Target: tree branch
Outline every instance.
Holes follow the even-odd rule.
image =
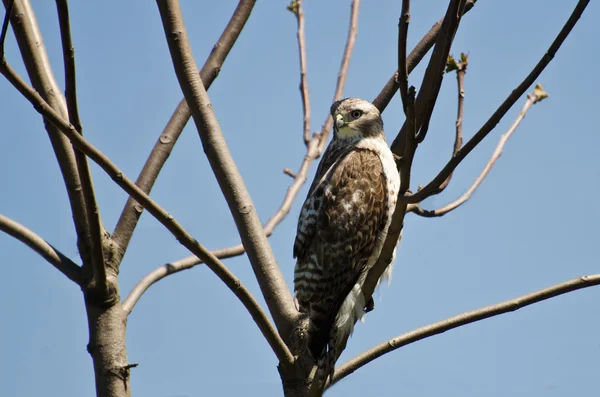
[[[176,220],[130,180],[110,159],[87,141],[67,122],[34,90],[23,81],[5,61],[0,64],[0,71],[15,88],[28,100],[32,103],[35,109],[67,136],[70,141],[77,149],[82,151],[104,170],[117,184],[137,201],[174,235],[180,243],[193,253],[204,260],[209,267],[239,299],[249,312],[281,362],[285,365],[290,365],[293,361],[293,357],[265,314],[256,300],[237,278],[213,255],[181,226]]]
[[[81,285],[81,268],[69,258],[56,249],[38,235],[23,225],[12,220],[4,215],[0,214],[0,230],[15,238],[28,246],[41,256],[63,274],[78,285]]]
[[[518,86],[484,125],[459,151],[447,164],[444,168],[426,187],[412,195],[400,194],[388,233],[378,260],[370,270],[364,285],[363,292],[367,300],[372,294],[381,276],[393,260],[396,248],[402,229],[404,217],[409,203],[414,204],[430,196],[432,191],[448,178],[450,174],[466,156],[495,126],[515,102],[533,82],[532,78],[536,78],[550,61],[581,15],[589,0],[580,0],[569,19],[547,52],[526,79]]]
[[[506,143],[515,131],[523,119],[530,108],[535,104],[544,99],[549,95],[544,91],[542,86],[538,84],[533,93],[528,95],[528,98],[518,116],[507,132],[502,135],[491,157],[481,173],[467,191],[454,201],[441,208],[434,210],[424,210],[418,205],[411,205],[409,211],[424,217],[440,217],[459,207],[467,201],[489,173],[500,156]]]
[[[352,55],[358,30],[358,20],[360,5],[360,0],[353,0],[351,4],[350,22],[344,51],[338,75],[336,86],[332,103],[342,99],[343,91],[345,86],[349,65]],[[314,157],[315,159],[319,157],[327,145],[329,133],[333,125],[333,118],[328,114],[325,121],[321,129],[320,136],[320,142],[318,148],[318,152],[316,152]]]
[[[276,325],[282,335],[287,336],[291,335],[294,324],[299,315],[296,309],[291,295],[266,237],[254,206],[239,172],[229,151],[205,89],[199,76],[189,43],[178,1],[174,0],[157,0],[158,6],[175,71],[180,85],[189,106],[205,152],[231,212],[260,287]]]
[[[157,141],[136,181],[137,185],[146,193],[150,192],[180,135],[191,116],[187,101],[183,97]],[[257,0],[240,0],[231,18],[214,47],[200,72],[200,76],[207,91],[219,74],[222,66],[231,49],[236,42],[248,19]],[[143,209],[133,198],[128,198],[113,233],[113,239],[124,253],[127,248]]]
[[[397,80],[403,107],[404,114],[407,114],[408,77],[408,74],[406,62],[406,51],[408,28],[410,21],[410,0],[403,0],[401,14],[398,25],[398,69]]]
[[[463,138],[462,128],[463,124],[464,102],[465,95],[464,86],[464,79],[468,64],[468,55],[461,53],[460,61],[456,61],[452,56],[449,56],[447,65],[446,66],[446,73],[456,70],[458,95],[457,106],[457,116],[455,126],[455,139],[452,152],[452,156],[456,155],[462,146]],[[451,173],[439,187],[436,192],[437,195],[446,189],[450,182],[453,174]]]
[[[427,32],[411,52],[406,59],[407,71],[409,75],[434,45],[438,37],[444,18],[442,18],[433,25],[431,29]],[[381,113],[385,110],[391,100],[398,90],[399,86],[397,78],[398,74],[397,70],[388,81],[377,97],[373,100],[373,104],[378,108]],[[465,6],[463,16],[475,5],[476,0],[467,0]]]
[[[300,190],[304,184],[313,161],[320,156],[322,150],[320,144],[327,141],[325,134],[315,134],[311,139],[304,158],[299,170],[293,176],[294,180],[288,189],[281,205],[264,226],[264,232],[267,237],[271,236],[276,226],[285,218]],[[156,282],[171,274],[186,270],[204,263],[194,255],[161,266],[142,278],[131,291],[123,302],[130,312],[146,290]],[[334,95],[334,102],[342,98],[348,67],[356,37],[360,0],[353,0],[349,31]],[[212,251],[212,254],[221,259],[233,257],[244,254],[245,250],[242,244]],[[329,116],[322,130],[328,132],[332,125],[327,126]]]
[[[68,118],[67,108],[59,87],[54,78],[40,31],[34,13],[28,0],[15,1],[10,16],[14,33],[29,77],[33,87],[48,104],[64,119]],[[51,143],[66,187],[78,240],[78,250],[85,263],[89,256],[90,227],[88,223],[83,192],[74,152],[70,143],[52,124],[44,122]],[[10,7],[14,0],[3,0],[5,7]],[[2,44],[1,62],[5,62],[4,53]]]
[[[299,54],[300,68],[300,86],[299,88],[301,93],[303,112],[303,137],[305,145],[308,145],[311,139],[311,131],[310,127],[311,115],[310,98],[307,77],[307,70],[306,51],[304,27],[304,13],[302,4],[302,0],[293,0],[288,8],[296,17],[298,26],[297,31],[297,38]]]
[[[552,59],[581,16],[590,0],[579,0],[571,15],[547,51],[527,77],[512,92],[488,120],[480,129],[460,150],[446,165],[431,182],[428,183],[424,188],[412,195],[400,197],[400,200],[409,203],[417,203],[422,201],[430,195],[454,170],[460,163],[493,129],[506,113],[539,76]]]
[[[383,355],[399,348],[458,327],[517,310],[533,304],[581,289],[595,286],[600,284],[600,273],[577,278],[534,292],[516,298],[468,312],[463,313],[398,336],[380,344],[360,354],[337,368],[332,383],[334,384],[370,362]]]
[[[89,226],[89,240],[90,260],[93,276],[93,283],[92,288],[96,290],[101,298],[111,300],[115,298],[109,290],[106,267],[104,262],[103,243],[103,236],[104,232],[98,208],[91,175],[87,158],[84,153],[73,149],[80,179],[87,218]],[[78,108],[76,85],[76,73],[74,53],[74,49],[71,36],[68,0],[56,0],[57,10],[59,20],[65,75],[66,95],[66,103],[70,122],[81,135],[82,129]],[[112,268],[114,278],[118,273],[118,268]],[[84,261],[85,268],[88,261]]]

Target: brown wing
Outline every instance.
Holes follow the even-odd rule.
[[[312,304],[321,302],[327,306],[344,298],[364,268],[374,248],[378,232],[384,228],[387,203],[386,181],[381,161],[376,153],[365,149],[353,149],[336,163],[323,181],[315,186],[312,193],[307,200],[309,204],[304,223],[304,228],[308,233],[299,233],[300,244],[295,244],[295,253],[298,257],[295,274],[295,287],[299,301]],[[326,311],[331,312],[332,307],[328,307]]]

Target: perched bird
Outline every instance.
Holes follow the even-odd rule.
[[[344,348],[357,320],[364,316],[365,303],[362,288],[368,272],[378,258],[385,240],[395,206],[400,183],[398,171],[392,154],[386,143],[380,112],[372,103],[357,98],[349,98],[333,103],[330,111],[334,121],[334,135],[320,162],[314,179],[300,213],[293,253],[297,259],[294,275],[294,288],[300,311],[308,315],[308,349],[318,365],[318,376],[325,379],[333,375],[334,365]]]

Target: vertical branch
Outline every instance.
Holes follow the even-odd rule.
[[[407,112],[408,79],[408,74],[406,62],[406,49],[407,43],[408,27],[410,20],[410,0],[402,0],[402,10],[398,25],[398,69],[397,80],[403,107],[403,110],[406,115]]]
[[[422,38],[407,57],[407,72],[410,74],[432,47],[435,43],[438,37],[444,18],[442,18],[433,25],[432,27]],[[388,81],[378,95],[373,101],[374,104],[382,114],[385,109],[399,88],[398,79],[397,80],[398,71],[396,71]],[[477,0],[467,0],[463,12],[464,15],[471,10]]]
[[[109,292],[107,273],[104,261],[103,244],[103,236],[104,232],[98,208],[91,175],[87,158],[82,152],[74,149],[74,153],[78,171],[81,181],[83,197],[85,202],[86,215],[89,223],[89,237],[90,261],[84,261],[84,268],[90,265],[93,274],[92,283],[89,287],[95,291],[97,298],[108,301],[114,301],[116,297],[115,291]],[[66,102],[70,124],[82,135],[82,128],[78,110],[76,83],[76,73],[74,51],[71,35],[68,0],[56,0],[57,10],[59,20],[65,75],[66,95]],[[115,278],[118,272],[116,268],[112,271]]]
[[[136,181],[137,185],[146,193],[150,192],[158,176],[189,119],[191,115],[187,102],[184,97],[180,102],[157,141]],[[217,77],[226,58],[237,40],[249,18],[255,4],[257,0],[240,0],[231,18],[214,47],[200,72],[200,76],[207,91]],[[125,252],[142,213],[143,209],[131,196],[127,201],[115,228],[112,238],[123,254]],[[121,258],[116,258],[119,263]]]
[[[461,53],[460,61],[456,61],[452,56],[449,56],[446,68],[446,73],[456,70],[458,98],[457,103],[457,116],[455,126],[455,139],[452,152],[452,156],[455,156],[462,147],[463,137],[462,129],[463,125],[464,101],[465,95],[464,84],[464,80],[468,64],[468,54]],[[445,190],[452,178],[453,174],[452,172],[438,188],[436,194],[438,194]]]
[[[361,0],[353,0],[351,4],[351,10],[349,27],[344,51],[338,75],[335,92],[332,103],[342,99],[343,91],[345,86],[349,65],[354,47],[358,30],[358,19]],[[327,143],[329,134],[333,124],[333,119],[329,113],[321,129],[320,138],[317,157],[323,152]]]
[[[305,145],[308,146],[311,139],[311,131],[310,127],[311,115],[310,98],[307,77],[307,72],[306,49],[304,27],[304,13],[302,3],[303,0],[293,0],[288,9],[296,16],[298,28],[297,29],[297,38],[299,54],[300,70],[300,89],[302,101],[303,113],[303,137]]]
[[[158,6],[175,71],[182,90],[190,108],[207,157],[228,204],[261,290],[280,333],[285,337],[291,335],[293,325],[298,315],[292,297],[278,265],[241,176],[229,151],[205,89],[199,76],[191,50],[178,1],[174,0],[157,0]]]

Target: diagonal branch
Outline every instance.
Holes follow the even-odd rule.
[[[544,91],[542,86],[538,84],[532,94],[528,95],[528,98],[518,116],[507,132],[502,135],[490,159],[478,177],[465,193],[462,194],[459,198],[443,207],[435,210],[424,210],[418,205],[411,205],[408,211],[424,217],[440,217],[448,213],[462,205],[470,198],[472,194],[484,180],[500,156],[506,143],[518,127],[528,111],[532,106],[544,99],[549,95]]]
[[[184,97],[180,102],[157,141],[135,183],[146,193],[149,193],[180,135],[191,116],[189,108]],[[200,76],[204,85],[208,89],[217,77],[225,60],[240,34],[250,16],[256,0],[240,0],[232,16],[200,72]],[[144,209],[133,198],[129,198],[126,203],[115,228],[113,235],[113,239],[123,252],[125,252],[142,213]]]
[[[87,219],[89,224],[89,245],[90,255],[89,262],[84,259],[84,269],[90,262],[93,275],[93,284],[91,288],[95,288],[101,297],[109,296],[109,290],[103,250],[103,228],[98,208],[91,175],[87,158],[81,151],[73,150],[80,178]],[[74,49],[71,36],[68,0],[56,0],[62,46],[65,75],[66,95],[66,103],[70,122],[78,132],[83,133],[78,109],[76,83],[76,75]],[[113,269],[113,275],[118,274],[118,269]]]
[[[506,301],[457,315],[398,336],[382,343],[362,353],[345,363],[335,370],[335,374],[331,384],[334,384],[370,362],[383,355],[402,347],[449,330],[506,313],[516,311],[527,306],[584,288],[600,285],[600,273],[577,278],[534,292]]]
[[[35,15],[28,0],[14,1],[13,9],[10,15],[13,30],[29,77],[33,87],[48,104],[64,119],[68,118],[67,108],[59,87],[54,77]],[[74,152],[69,140],[65,137],[50,123],[45,122],[45,128],[47,132],[61,172],[68,196],[78,240],[78,249],[82,258],[86,259],[89,254],[90,229],[88,223],[83,192]],[[5,7],[11,6],[13,0],[3,0]],[[1,57],[2,62],[5,62],[3,51]]]
[[[56,249],[38,235],[23,225],[12,220],[4,215],[0,214],[0,230],[15,238],[28,246],[41,256],[58,270],[78,285],[81,285],[81,268],[69,258]]]
[[[534,82],[554,57],[556,53],[563,43],[581,16],[590,0],[579,0],[575,8],[567,21],[547,51],[534,68],[518,87],[514,89],[511,93],[488,120],[480,129],[445,166],[432,181],[427,184],[423,189],[412,195],[401,197],[400,200],[409,203],[417,203],[422,201],[430,195],[454,170],[466,157],[493,129],[506,113]]]
[[[68,137],[71,142],[77,149],[82,151],[104,170],[123,190],[133,197],[176,237],[179,242],[194,254],[205,261],[207,265],[226,285],[238,298],[249,312],[280,361],[284,364],[290,365],[293,361],[293,357],[256,300],[237,278],[213,255],[181,226],[172,215],[167,212],[138,187],[105,155],[87,141],[67,122],[34,90],[23,81],[5,61],[0,64],[0,71],[15,88],[33,105],[36,110]]]
[[[308,145],[311,139],[311,131],[310,127],[311,115],[310,98],[307,77],[306,45],[305,41],[304,24],[304,14],[302,0],[293,0],[288,9],[296,16],[297,22],[297,38],[299,54],[300,70],[300,89],[302,101],[303,115],[303,137],[305,145]]]
[[[299,314],[296,309],[292,297],[266,237],[254,206],[239,172],[230,153],[206,91],[199,76],[191,50],[178,1],[174,0],[157,0],[157,2],[173,64],[180,86],[189,105],[206,155],[231,212],[261,290],[278,329],[282,335],[291,336],[294,324]]]
[[[264,233],[268,237],[272,234],[276,226],[285,218],[300,190],[304,184],[313,161],[320,156],[322,150],[320,144],[327,141],[327,135],[315,134],[307,147],[307,151],[299,170],[294,175],[294,180],[288,189],[281,205],[264,226]],[[166,264],[154,270],[145,276],[136,284],[123,303],[130,311],[148,288],[158,281],[171,274],[186,270],[204,262],[195,256],[190,256],[185,258]],[[334,96],[334,101],[341,99],[346,79],[348,67],[356,37],[360,0],[354,0],[352,4],[349,31],[336,86]],[[221,259],[237,256],[244,254],[245,250],[242,244],[212,251],[213,255]],[[328,132],[331,127],[329,123],[332,118],[328,117],[322,130]]]

